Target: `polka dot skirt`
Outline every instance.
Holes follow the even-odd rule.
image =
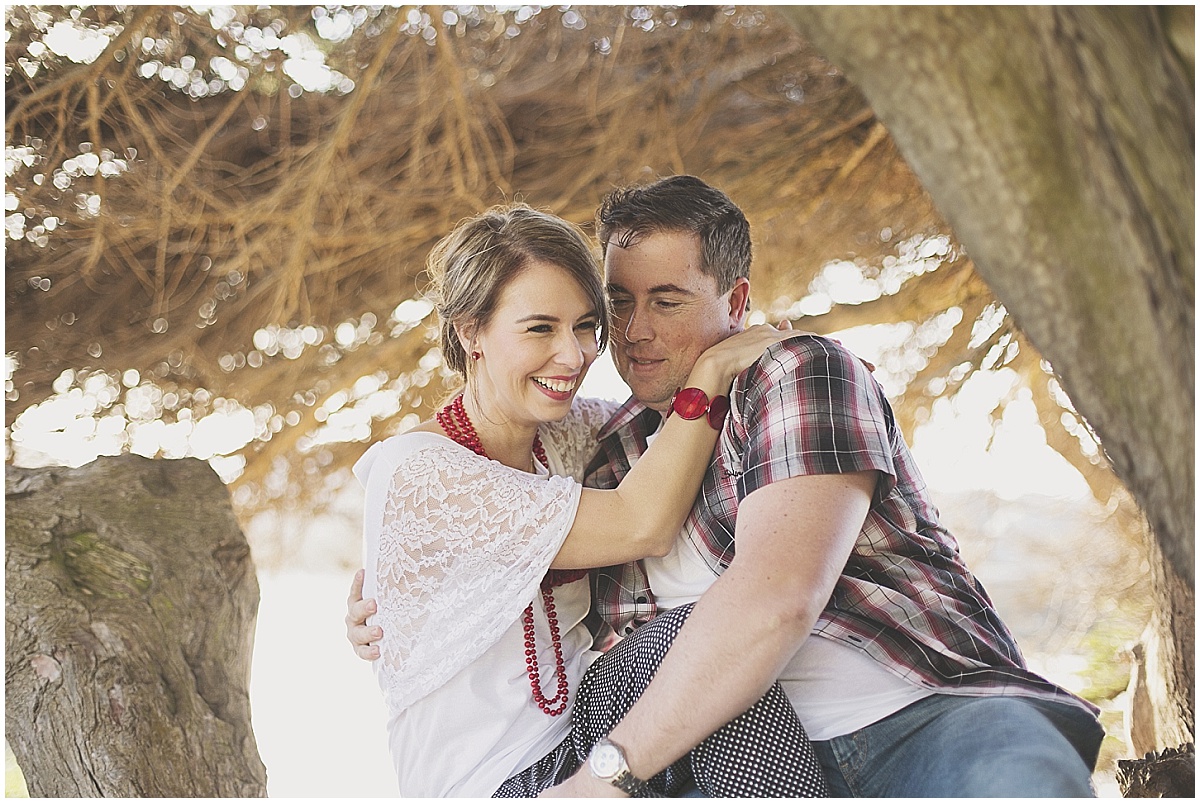
[[[673,797],[695,786],[707,797],[828,797],[828,790],[814,751],[795,712],[779,685],[775,684],[756,704],[696,746],[693,750],[647,782],[656,794]],[[596,661],[581,682],[573,712],[572,732],[557,748],[530,767],[505,781],[493,797],[534,797],[543,790],[567,779],[585,762],[593,744],[612,730],[646,689],[693,606],[687,605],[659,615]]]

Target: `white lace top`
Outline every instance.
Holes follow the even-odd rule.
[[[555,659],[538,586],[573,523],[579,500],[584,467],[596,448],[595,434],[616,409],[613,403],[580,399],[565,420],[540,429],[552,473],[528,474],[480,457],[443,436],[422,432],[406,433],[373,445],[354,468],[366,491],[364,534],[365,595],[377,599],[379,612],[371,621],[385,631],[375,672],[389,710],[389,740],[402,796],[489,796],[502,782],[553,749],[569,731],[570,707],[560,717],[548,717],[533,701],[525,663],[522,612],[534,600],[535,632],[543,690],[553,696]],[[598,655],[589,650],[592,638],[582,623],[591,602],[587,579],[554,589],[564,660],[572,698],[584,671]]]

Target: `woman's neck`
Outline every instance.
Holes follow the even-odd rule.
[[[463,394],[464,408],[479,438],[488,457],[510,467],[525,471],[533,471],[533,445],[537,430],[536,426],[522,426],[509,421],[501,414],[485,404],[482,410],[476,395],[468,387]]]

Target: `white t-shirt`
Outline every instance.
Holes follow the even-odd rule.
[[[528,474],[480,457],[441,435],[423,432],[404,433],[372,446],[354,468],[366,490],[364,532],[364,596],[376,598],[380,612],[370,620],[384,629],[380,658],[372,664],[389,710],[388,735],[402,797],[490,796],[503,781],[548,753],[568,734],[571,708],[558,717],[547,716],[534,702],[526,669],[522,613],[533,600],[535,634],[544,692],[556,692],[555,661],[539,585],[573,523],[581,492],[579,482],[586,459],[595,449],[595,433],[612,412],[609,405],[580,399],[567,420],[541,429],[552,473]],[[565,669],[572,703],[581,677],[598,655],[590,649],[592,636],[582,623],[591,602],[587,578],[554,589]]]
[[[815,633],[807,639],[780,675],[779,682],[795,708],[811,740],[822,741],[849,733],[871,724],[932,693],[927,689],[909,683],[857,648]],[[709,567],[697,545],[700,541],[689,520],[667,556],[642,560],[659,609],[669,609],[697,601],[718,577]]]

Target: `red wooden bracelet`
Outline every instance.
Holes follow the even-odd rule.
[[[706,393],[699,388],[689,387],[690,388],[677,389],[673,396],[671,408],[668,412],[668,417],[673,413],[677,413],[686,420],[693,420],[705,416],[710,426],[715,430],[720,430],[730,406],[728,397],[723,395],[717,396],[710,401]]]

